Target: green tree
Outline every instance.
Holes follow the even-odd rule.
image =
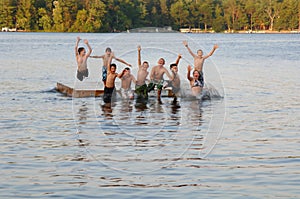
[[[38,24],[41,30],[43,30],[47,32],[51,31],[52,23],[52,21],[50,17],[49,17],[45,8],[39,8],[38,11],[39,18],[38,20]]]
[[[31,21],[32,13],[31,15],[32,4],[31,0],[19,0],[18,3],[18,7],[16,15],[16,18],[17,26],[19,29],[28,30],[28,31],[31,30]]]
[[[263,6],[264,10],[266,13],[269,19],[268,23],[267,23],[269,26],[269,30],[272,31],[274,26],[274,21],[279,15],[280,10],[281,6],[281,2],[279,2],[276,0],[268,0],[264,1],[261,2],[263,2]]]
[[[4,0],[0,1],[0,26],[3,27],[7,27],[11,28],[15,27],[14,21],[13,18],[13,12],[15,8],[16,7],[12,6],[11,0]]]
[[[185,3],[181,0],[171,5],[170,13],[172,18],[174,19],[175,23],[178,27],[182,27],[187,25],[188,24],[188,20],[189,12],[184,4]]]
[[[223,16],[223,12],[221,7],[218,3],[215,8],[215,20],[213,22],[213,30],[217,32],[220,32],[225,30],[225,21]]]
[[[87,20],[85,24],[86,30],[86,32],[98,32],[100,29],[102,25],[103,18],[105,14],[105,5],[102,1],[98,0],[93,0],[89,2],[89,7]]]
[[[282,30],[290,30],[297,29],[298,27],[298,5],[299,1],[297,0],[286,0],[282,2],[282,6],[279,12],[278,18],[275,24],[276,29]]]
[[[53,12],[53,30],[57,32],[63,32],[64,30],[63,16],[62,13],[63,11],[59,1],[54,1],[53,3],[54,7]]]

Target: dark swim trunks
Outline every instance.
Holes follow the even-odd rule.
[[[80,71],[77,70],[77,77],[80,81],[84,81],[83,80],[84,77],[88,77],[89,73],[87,68],[86,70]]]
[[[107,77],[107,69],[104,65],[102,68],[102,81],[106,81]]]
[[[138,96],[136,97],[142,97],[146,99],[148,98],[148,91],[147,87],[148,88],[146,84],[140,86],[138,85],[136,85],[135,88],[135,92],[136,92]]]
[[[105,87],[104,90],[104,92],[103,99],[105,103],[110,103],[113,95],[114,87],[112,88]]]
[[[151,81],[148,85],[148,92],[151,92],[153,89],[154,91],[155,85],[157,89],[158,90],[162,90],[163,86],[163,84],[164,80],[162,80],[158,82],[154,81]]]
[[[201,87],[205,86],[204,85],[204,79],[203,72],[202,71],[198,71],[200,75],[199,76],[198,80],[199,80],[202,86]]]

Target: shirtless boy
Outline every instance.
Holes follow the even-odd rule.
[[[179,93],[180,89],[180,80],[178,72],[178,65],[181,58],[181,55],[179,54],[175,63],[170,64],[170,67],[172,75],[172,81],[170,81],[168,86],[171,86],[172,87],[172,91],[174,99],[174,102],[176,102],[177,98],[177,94]]]
[[[101,58],[103,59],[102,76],[102,80],[104,84],[104,86],[106,85],[107,75],[107,66],[110,66],[112,60],[115,59],[115,60],[124,64],[130,67],[131,67],[131,65],[122,59],[118,58],[113,55],[112,55],[112,51],[110,47],[106,48],[105,53],[104,55],[98,56],[89,56],[92,58]],[[112,56],[112,59],[111,59],[110,59],[111,57]],[[111,60],[110,62],[109,60],[110,60]]]
[[[90,55],[92,51],[92,49],[88,42],[89,41],[85,39],[84,42],[87,46],[88,47],[88,51],[86,54],[86,51],[84,47],[79,47],[78,49],[78,45],[81,39],[79,38],[81,37],[77,37],[77,39],[75,47],[75,52],[78,69],[77,67],[77,78],[82,82],[84,77],[88,77],[89,74],[87,66],[87,60]]]
[[[199,96],[201,94],[203,86],[205,86],[200,82],[199,78],[200,74],[199,71],[195,70],[193,72],[193,76],[192,78],[190,74],[192,70],[192,68],[189,64],[187,70],[188,70],[187,75],[187,79],[189,80],[191,88],[192,94],[195,96]]]
[[[153,90],[155,85],[156,85],[157,89],[157,97],[158,101],[161,101],[161,91],[163,87],[163,81],[164,83],[163,75],[165,74],[168,76],[169,80],[173,80],[172,76],[170,74],[166,68],[164,67],[165,61],[163,58],[160,58],[158,61],[158,65],[153,67],[150,74],[151,83],[148,85],[149,91]]]
[[[197,52],[197,54],[194,54],[190,48],[189,49],[188,43],[187,41],[183,41],[184,46],[188,49],[189,53],[193,56],[194,60],[194,69],[198,71],[200,75],[199,77],[199,81],[204,85],[204,81],[203,72],[203,66],[204,62],[208,57],[212,56],[215,51],[218,47],[218,45],[214,45],[213,48],[210,53],[204,56],[203,55],[203,51],[199,49]]]
[[[134,94],[132,90],[131,89],[131,82],[136,83],[136,81],[135,77],[131,74],[130,69],[129,67],[126,67],[122,72],[120,77],[121,81],[121,94],[124,99],[134,99]]]
[[[149,63],[146,61],[144,61],[142,65],[141,60],[141,47],[139,44],[138,49],[138,68],[137,79],[135,89],[135,91],[138,95],[138,97],[142,97],[145,99],[149,98],[148,97],[148,93],[146,81],[147,77],[149,72],[147,71],[149,67]]]
[[[112,59],[114,56],[112,52],[111,55],[108,60],[107,65],[107,76],[106,83],[104,88],[104,92],[103,99],[105,103],[110,103],[111,101],[112,96],[115,88],[115,81],[116,77],[117,77],[121,78],[124,73],[124,70],[121,74],[117,74],[116,71],[116,64],[112,63],[113,64],[110,64]]]

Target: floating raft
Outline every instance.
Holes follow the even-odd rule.
[[[58,82],[57,81],[56,90],[59,92],[67,96],[76,98],[91,97],[99,97],[103,95],[104,93],[103,87],[102,83],[96,82],[86,82],[72,85],[71,87],[71,84],[65,84]],[[165,88],[167,89],[163,89],[162,96],[163,97],[171,97],[173,96],[172,89],[170,88]]]
[[[96,82],[87,82],[80,84],[75,84],[72,86],[69,84],[65,84],[58,82],[57,81],[56,90],[59,92],[66,95],[66,96],[78,98],[87,97],[99,97],[103,95],[104,91],[101,87],[100,89],[100,84]]]

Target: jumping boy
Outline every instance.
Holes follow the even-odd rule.
[[[83,81],[84,77],[88,77],[89,73],[87,66],[87,60],[91,53],[92,53],[92,49],[88,42],[89,41],[85,39],[84,42],[87,46],[88,47],[88,51],[86,54],[86,51],[84,47],[79,47],[78,49],[78,45],[81,39],[80,37],[77,37],[77,39],[75,47],[75,52],[77,64],[77,78],[81,81]]]
[[[204,81],[203,70],[203,66],[204,62],[208,57],[212,56],[215,51],[218,47],[218,45],[214,45],[213,48],[210,53],[204,56],[203,57],[203,52],[200,48],[197,52],[197,54],[194,54],[190,48],[189,49],[188,43],[187,41],[183,41],[183,45],[187,48],[189,53],[193,56],[194,60],[194,69],[198,71],[200,75],[199,77],[199,81],[200,81],[202,85],[204,85]]]
[[[104,87],[106,85],[106,80],[107,80],[107,66],[110,66],[112,59],[115,59],[116,61],[120,62],[128,66],[131,67],[131,65],[122,59],[115,57],[114,55],[112,55],[112,51],[111,48],[108,47],[106,48],[105,53],[104,55],[101,55],[101,56],[90,56],[91,58],[102,58],[103,59],[103,67],[102,67],[102,81],[103,81]],[[109,58],[112,58],[112,59]],[[108,60],[111,60],[111,61]],[[111,57],[111,56],[113,56]]]
[[[172,75],[172,79],[167,86],[171,86],[174,99],[173,102],[176,102],[177,100],[177,94],[179,93],[180,89],[180,80],[178,72],[178,65],[181,58],[182,57],[181,54],[179,54],[175,63],[170,64],[170,67]]]
[[[121,81],[121,94],[124,99],[134,99],[134,93],[131,88],[131,82],[136,83],[136,81],[135,77],[131,74],[130,69],[129,67],[126,67],[122,72],[120,77]]]
[[[112,57],[113,59],[114,55],[112,52],[111,55],[108,60],[107,64],[109,64],[106,68],[107,68],[107,76],[106,83],[104,88],[104,92],[103,99],[105,103],[110,103],[111,101],[112,96],[115,88],[115,81],[116,77],[117,77],[121,78],[124,73],[124,70],[121,74],[117,74],[116,71],[116,64],[112,63],[111,65]]]
[[[169,80],[173,80],[173,78],[165,67],[164,68],[165,60],[162,58],[161,57],[158,61],[158,65],[153,67],[150,74],[151,83],[148,86],[149,91],[153,90],[156,85],[157,91],[157,98],[160,103],[161,101],[161,91],[163,87],[163,81],[164,83],[163,75],[165,74],[168,76]]]
[[[149,63],[146,61],[144,61],[142,65],[141,60],[141,47],[139,44],[138,49],[138,68],[137,79],[135,89],[136,94],[137,92],[138,97],[141,97],[145,99],[148,99],[148,93],[146,81],[147,77],[149,72],[147,71],[149,67]]]

